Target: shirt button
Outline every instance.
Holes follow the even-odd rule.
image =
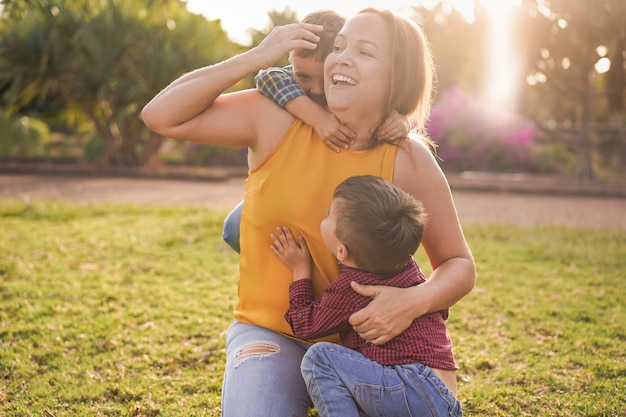
[[[302,318],[302,313],[298,313],[297,316],[298,318]]]

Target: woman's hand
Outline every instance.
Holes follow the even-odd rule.
[[[377,345],[386,343],[407,329],[415,318],[413,311],[415,307],[415,298],[411,291],[418,287],[402,288],[383,286],[364,285],[352,282],[352,289],[363,296],[371,297],[372,301],[366,307],[355,313],[349,318],[349,322],[361,337],[367,341]]]
[[[290,51],[294,49],[315,49],[320,38],[315,34],[323,30],[323,26],[306,23],[296,23],[274,27],[258,46],[248,52],[254,52],[261,60],[261,65],[259,69],[266,68],[273,65],[286,55]]]

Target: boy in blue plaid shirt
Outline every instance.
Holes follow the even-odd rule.
[[[289,54],[290,66],[279,68],[274,67],[260,70],[255,78],[256,87],[262,94],[276,102],[280,106],[314,128],[320,137],[328,147],[338,152],[342,149],[348,149],[353,141],[354,133],[337,119],[333,114],[326,110],[326,101],[324,91],[323,65],[327,55],[333,50],[335,37],[345,23],[345,19],[333,11],[324,10],[310,13],[303,19],[304,23],[316,24],[325,27],[323,31],[317,34],[320,38],[316,49],[294,49]],[[405,116],[394,113],[383,123],[376,135],[382,140],[392,141],[405,137],[410,129],[410,123]]]
[[[315,49],[294,49],[288,54],[291,65],[281,68],[274,67],[260,70],[255,77],[255,83],[259,92],[276,102],[280,106],[312,127],[328,147],[337,152],[350,147],[354,139],[354,133],[326,109],[323,68],[324,61],[333,48],[336,35],[344,25],[346,19],[332,11],[322,10],[311,13],[304,18],[302,22],[323,26],[324,30],[317,34],[320,39]],[[410,123],[406,116],[393,112],[379,128],[377,134],[378,140],[393,141],[406,137],[410,129]],[[230,212],[224,222],[223,239],[230,247],[239,253],[239,231],[241,212],[243,205],[243,200]]]

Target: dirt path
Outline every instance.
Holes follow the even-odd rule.
[[[199,181],[166,179],[55,175],[1,174],[0,179],[0,200],[15,199],[24,201],[47,200],[51,199],[71,201],[86,204],[112,202],[163,205],[186,205],[228,210],[238,203],[243,197],[243,179],[238,177],[215,181]],[[490,224],[494,223],[532,225],[560,225],[587,228],[626,230],[626,198],[618,198],[539,194],[527,194],[458,190],[452,189],[462,223]]]
[[[239,178],[228,179],[221,181],[204,181],[134,178],[101,177],[87,176],[80,177],[74,176],[10,175],[0,175],[0,198],[15,198],[21,200],[66,200],[85,204],[110,202],[164,205],[188,205],[219,209],[228,209],[238,203],[243,197],[243,179]]]

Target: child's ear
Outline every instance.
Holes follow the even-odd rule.
[[[293,64],[292,57],[294,53],[294,50],[290,50],[288,55],[288,59],[291,64]]]
[[[341,245],[338,248],[336,257],[340,262],[344,262],[348,257],[349,256],[347,247],[343,244],[339,244]]]

